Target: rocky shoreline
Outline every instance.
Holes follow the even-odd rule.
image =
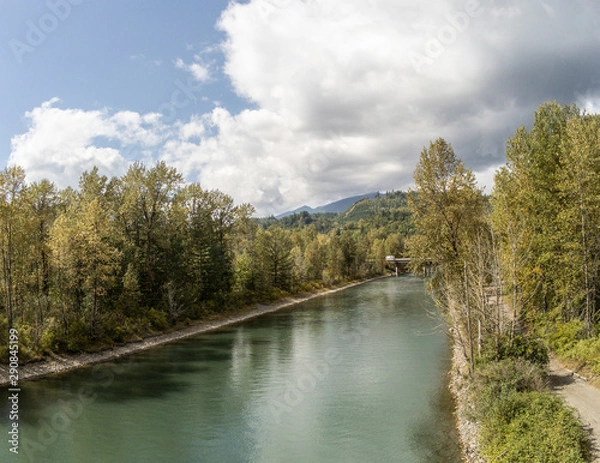
[[[455,400],[456,407],[455,414],[457,427],[460,439],[463,461],[467,463],[485,463],[485,459],[481,455],[479,449],[479,443],[480,427],[478,423],[471,420],[472,412],[472,402],[470,399],[470,380],[468,376],[468,364],[460,347],[458,342],[453,339],[452,356],[452,365],[450,373],[450,381],[449,386]]]
[[[383,276],[352,283],[336,288],[311,294],[307,296],[288,299],[273,305],[262,305],[258,304],[253,308],[240,314],[211,322],[205,322],[172,332],[146,338],[138,342],[131,342],[121,346],[112,348],[96,353],[83,353],[63,356],[53,355],[51,359],[26,364],[19,367],[19,381],[33,379],[115,359],[130,354],[214,330],[289,307],[314,298],[340,291],[372,281],[387,277]],[[9,375],[5,365],[0,365],[0,386],[6,386],[9,382]]]

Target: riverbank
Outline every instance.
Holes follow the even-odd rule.
[[[305,296],[289,298],[275,304],[269,305],[255,304],[238,314],[228,316],[208,322],[203,322],[175,331],[146,338],[140,341],[127,343],[124,345],[93,353],[84,353],[60,356],[53,354],[52,358],[19,366],[19,381],[28,380],[59,373],[110,360],[189,337],[208,332],[298,304],[314,298],[327,295],[389,276],[381,276],[347,284],[342,286],[310,294]],[[2,365],[0,369],[0,386],[5,386],[10,382],[6,366]]]
[[[450,388],[456,403],[455,417],[460,438],[463,460],[467,463],[485,463],[489,457],[494,461],[504,461],[503,456],[508,454],[507,461],[524,461],[525,456],[531,457],[532,452],[550,457],[556,452],[562,455],[548,461],[562,461],[566,454],[573,455],[574,461],[600,462],[600,436],[598,432],[600,411],[600,391],[587,383],[584,379],[565,369],[553,358],[548,366],[548,383],[545,378],[543,363],[535,363],[534,357],[512,356],[498,362],[491,361],[479,366],[480,375],[473,379],[469,374],[469,364],[461,343],[465,336],[452,321],[452,308],[449,323],[454,328],[450,330],[453,345],[452,368],[450,375]],[[487,458],[482,455],[482,433],[486,436]],[[491,408],[491,419],[480,411]],[[511,391],[510,394],[497,394],[500,390]],[[515,428],[501,424],[515,422]],[[562,400],[557,400],[553,395],[559,396]]]
[[[455,401],[456,408],[455,412],[456,424],[459,435],[463,461],[466,463],[485,463],[485,459],[481,456],[479,443],[480,435],[480,424],[470,418],[474,416],[472,395],[470,389],[472,382],[468,375],[469,366],[459,342],[456,338],[455,330],[452,330],[452,359],[449,383],[449,387]]]

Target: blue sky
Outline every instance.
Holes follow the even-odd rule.
[[[26,131],[25,112],[54,97],[61,98],[61,106],[70,108],[128,110],[144,113],[155,111],[164,103],[169,102],[178,80],[185,84],[187,80],[186,72],[173,66],[176,59],[192,61],[195,54],[202,53],[208,63],[214,63],[215,77],[197,93],[197,101],[185,108],[179,108],[177,118],[186,118],[196,111],[201,113],[212,110],[215,99],[237,111],[245,104],[232,92],[228,81],[218,74],[224,58],[221,52],[204,52],[209,47],[216,47],[224,38],[224,33],[216,30],[215,25],[222,10],[228,5],[226,0],[197,1],[187,0],[172,2],[157,0],[88,0],[80,2],[4,0],[0,20],[1,42],[0,59],[3,64],[0,74],[0,100],[2,104],[2,123],[0,127],[0,154],[3,164],[8,160],[11,136]],[[64,19],[59,18],[57,28],[51,30],[52,21],[47,19],[50,31],[42,42],[30,51],[10,41],[15,39],[29,47],[27,36],[30,21],[39,28],[44,16],[49,14],[55,17],[56,8],[64,14]]]
[[[434,0],[426,3],[410,0],[250,0],[245,2],[140,0],[3,0],[0,26],[0,165],[19,164],[26,169],[28,181],[49,178],[60,186],[75,185],[82,171],[96,165],[108,175],[122,175],[131,162],[165,160],[179,169],[191,181],[230,193],[237,202],[252,202],[261,216],[308,204],[314,206],[347,196],[376,190],[405,189],[412,184],[412,172],[421,149],[436,137],[445,137],[489,190],[495,169],[504,162],[504,141],[521,125],[529,125],[534,111],[544,100],[575,103],[594,113],[600,108],[600,5],[593,0],[534,0],[525,3],[514,0]]]

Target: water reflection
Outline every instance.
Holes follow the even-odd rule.
[[[455,406],[454,401],[445,381],[441,381],[435,394],[431,400],[429,413],[413,425],[411,432],[411,447],[419,457],[418,461],[436,463],[445,463],[449,461],[461,461],[461,453],[459,445],[459,438],[453,413]],[[444,369],[450,365],[449,359],[445,359],[442,363]]]
[[[25,384],[23,395],[23,437],[40,443],[48,427],[55,435],[34,454],[35,461],[54,462],[278,462],[459,461],[453,427],[452,406],[446,386],[449,353],[446,336],[435,329],[439,321],[430,319],[425,311],[433,308],[423,289],[422,282],[408,277],[380,281],[310,301],[303,305],[102,365]]]

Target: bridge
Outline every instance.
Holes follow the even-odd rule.
[[[389,255],[385,257],[386,267],[393,272],[397,276],[401,273],[408,273],[408,267],[412,260],[411,258],[397,257],[393,255]],[[433,270],[432,259],[426,260],[425,275],[430,275]],[[378,261],[378,259],[367,259],[367,262],[373,263]]]
[[[389,268],[394,271],[396,276],[400,273],[408,273],[408,267],[412,260],[411,258],[398,258],[393,255],[388,255],[385,259],[386,263],[389,264]],[[432,259],[427,259],[424,271],[426,275],[430,275],[433,270],[433,266]],[[393,264],[393,270],[390,268]]]
[[[388,255],[385,259],[386,263],[394,264],[394,270],[397,277],[400,272],[406,273],[408,266],[411,262],[411,258],[398,258],[393,255]]]

